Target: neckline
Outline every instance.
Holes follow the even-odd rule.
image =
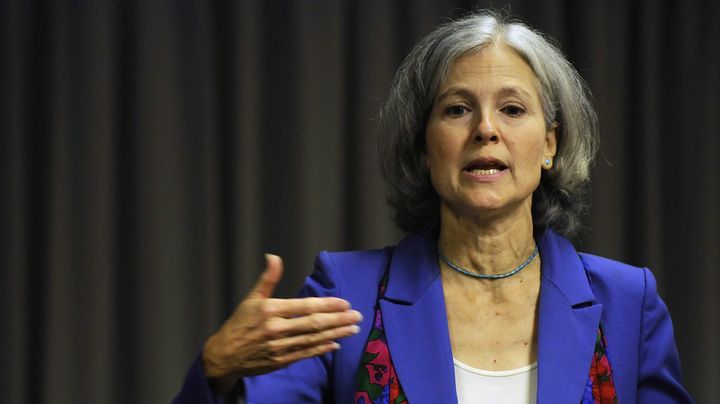
[[[460,361],[453,357],[453,361],[455,366],[461,369],[471,373],[483,376],[490,377],[509,377],[531,372],[537,368],[537,361],[525,366],[518,368],[508,370],[496,371],[476,368],[468,365]]]

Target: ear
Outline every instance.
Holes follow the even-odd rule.
[[[550,164],[543,163],[543,168],[549,169],[553,166],[554,162],[554,158],[557,152],[557,134],[558,126],[557,122],[553,122],[550,127],[546,133],[543,157],[543,161],[550,160]]]

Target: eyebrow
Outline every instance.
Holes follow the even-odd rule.
[[[457,95],[461,96],[465,98],[474,98],[473,93],[469,89],[462,87],[450,87],[441,94],[436,97],[435,104],[449,97]]]
[[[497,94],[501,96],[505,96],[514,95],[522,97],[532,98],[533,96],[531,93],[520,87],[514,86],[508,86],[500,89]]]
[[[441,101],[446,98],[457,95],[467,98],[474,98],[475,96],[473,92],[468,89],[464,87],[450,87],[437,97],[435,101],[436,103]],[[520,87],[514,86],[506,86],[501,88],[496,92],[497,96],[517,96],[531,98],[534,96],[524,89]]]

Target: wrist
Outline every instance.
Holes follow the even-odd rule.
[[[218,356],[213,344],[213,337],[210,337],[203,348],[202,357],[202,364],[205,377],[212,388],[215,391],[222,394],[226,394],[233,390],[233,389],[241,377],[228,369],[222,365],[222,361],[218,360]]]

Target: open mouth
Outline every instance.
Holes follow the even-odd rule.
[[[463,169],[465,171],[473,175],[484,176],[488,176],[500,173],[502,171],[507,169],[507,166],[503,165],[502,163],[493,161],[494,162],[476,162],[472,163]]]

